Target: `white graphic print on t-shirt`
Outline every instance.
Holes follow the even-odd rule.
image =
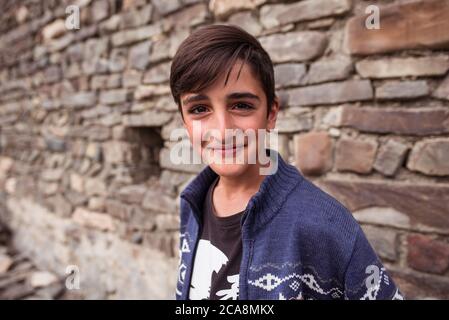
[[[213,245],[208,240],[200,239],[196,253],[193,272],[191,282],[189,297],[192,300],[209,299],[213,271],[214,272],[218,273],[221,269],[229,260],[227,256],[219,249]],[[217,296],[222,296],[220,300],[226,300],[230,299],[234,300],[238,299],[239,280],[239,274],[235,274],[227,277],[228,282],[231,285],[229,289],[224,289],[217,292]]]

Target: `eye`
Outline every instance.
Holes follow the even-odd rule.
[[[207,112],[208,108],[206,106],[202,105],[197,105],[195,106],[194,106],[188,110],[188,113],[193,114],[200,114],[206,112]]]
[[[251,105],[247,103],[237,103],[235,104],[234,104],[232,108],[234,109],[241,110],[251,110],[255,108]]]

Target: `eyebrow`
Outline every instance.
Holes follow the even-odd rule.
[[[245,98],[252,99],[260,101],[260,97],[250,92],[233,92],[235,93],[228,94],[226,97],[227,100],[232,100]],[[194,102],[209,100],[209,96],[202,94],[196,94],[191,96],[190,96],[185,99],[182,101],[184,105]]]

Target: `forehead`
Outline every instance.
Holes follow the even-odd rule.
[[[214,97],[225,97],[228,93],[236,91],[246,91],[258,95],[261,99],[264,97],[263,90],[261,83],[252,71],[250,66],[247,63],[243,64],[239,61],[234,65],[229,73],[229,76],[226,83],[227,72],[223,72],[223,74],[218,77],[216,81],[202,91],[201,93],[208,96],[209,98]],[[181,95],[182,98],[186,98],[192,95],[200,93],[200,92],[187,92]]]

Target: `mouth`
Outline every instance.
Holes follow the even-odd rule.
[[[241,151],[242,150],[247,146],[245,145],[231,145],[227,146],[209,146],[205,148],[215,154],[221,155],[222,157],[231,156],[235,155],[236,153]]]

